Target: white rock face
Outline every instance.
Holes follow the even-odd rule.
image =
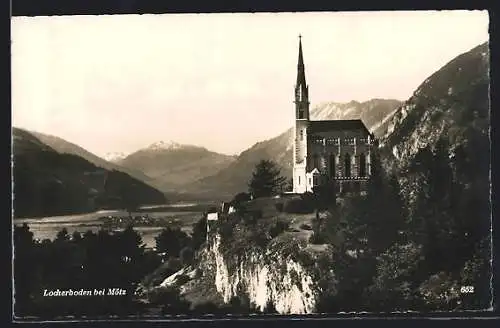
[[[245,260],[241,261],[235,272],[230,273],[223,257],[219,250],[220,242],[220,237],[216,236],[209,249],[215,260],[215,283],[217,291],[223,296],[225,302],[229,302],[232,297],[238,295],[238,287],[239,283],[247,294],[251,302],[255,304],[262,311],[270,301],[274,304],[275,310],[281,314],[302,314],[313,313],[316,303],[315,296],[318,292],[311,277],[300,264],[294,261],[279,258],[270,265],[265,263],[263,255],[255,254],[249,254]]]
[[[160,287],[168,287],[174,285],[177,281],[177,280],[180,276],[185,275],[189,276],[190,279],[194,278],[195,272],[195,271],[192,267],[188,266],[181,269],[175,273],[167,277],[160,285]]]

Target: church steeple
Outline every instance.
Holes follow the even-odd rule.
[[[309,119],[309,106],[308,91],[308,87],[306,83],[305,72],[301,39],[301,35],[299,35],[299,51],[297,69],[297,79],[295,87],[295,93],[296,115],[296,119]]]
[[[302,35],[299,35],[299,49],[298,62],[297,69],[298,67],[297,76],[297,81],[296,85],[298,86],[301,85],[306,86],[305,72],[303,59],[303,55],[301,39]]]

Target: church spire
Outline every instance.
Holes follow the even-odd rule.
[[[299,35],[299,47],[298,64],[297,69],[298,67],[297,76],[297,87],[301,86],[306,87],[305,71],[304,67],[303,56],[301,40],[302,35]]]
[[[301,37],[299,34],[299,52],[297,70],[297,79],[295,87],[295,93],[296,115],[296,119],[304,119],[309,120],[309,110],[308,87],[306,83],[305,72],[303,58],[302,45],[301,41]]]

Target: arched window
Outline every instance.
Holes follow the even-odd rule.
[[[351,175],[351,159],[349,154],[345,154],[344,164],[345,170],[345,177],[350,177]]]
[[[313,166],[314,168],[318,168],[319,170],[319,164],[320,166],[319,160],[319,156],[318,154],[314,154],[313,157]]]
[[[336,169],[335,170],[336,166],[335,159],[336,161],[335,154],[331,153],[333,154],[330,154],[329,163],[329,169],[330,177],[335,177]]]
[[[366,157],[364,153],[362,153],[359,158],[359,176],[361,177],[365,177],[366,175]]]

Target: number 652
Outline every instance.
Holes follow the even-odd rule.
[[[474,293],[474,286],[462,286],[460,290],[461,293]]]

